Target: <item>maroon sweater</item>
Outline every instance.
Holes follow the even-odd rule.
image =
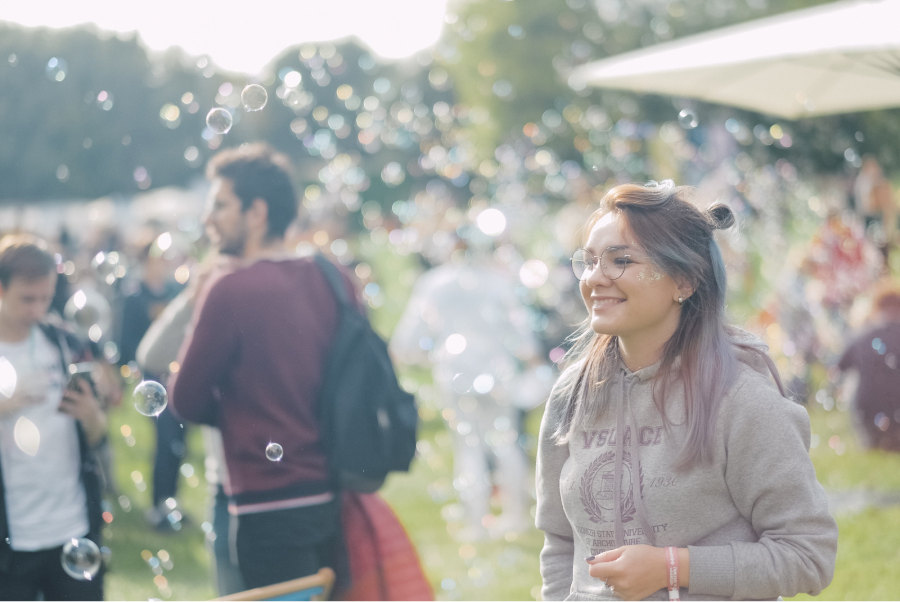
[[[180,369],[170,387],[172,408],[178,415],[189,421],[213,425],[221,429],[230,485],[227,491],[237,506],[293,499],[330,492],[326,463],[315,418],[315,404],[337,317],[337,304],[329,285],[312,258],[281,260],[262,260],[226,275],[212,285],[196,316],[193,336],[184,342],[180,354]],[[277,462],[266,459],[266,446],[271,442],[283,446],[283,458]],[[347,278],[348,291],[354,288]]]

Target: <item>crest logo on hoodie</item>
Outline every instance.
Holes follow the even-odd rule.
[[[621,499],[617,501],[614,497],[615,465],[615,451],[611,450],[600,455],[589,465],[581,479],[580,488],[580,498],[583,506],[592,523],[614,522],[617,509],[621,514],[623,524],[633,520],[635,513],[635,507],[632,486],[632,477],[631,456],[629,452],[623,450],[620,495]]]

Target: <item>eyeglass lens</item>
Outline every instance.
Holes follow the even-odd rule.
[[[630,261],[630,256],[624,249],[611,247],[604,250],[599,259],[595,257],[589,252],[583,249],[576,250],[571,259],[573,272],[580,281],[590,276],[599,263],[604,275],[611,280],[615,280],[621,277]]]

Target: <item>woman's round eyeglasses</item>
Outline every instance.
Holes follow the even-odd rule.
[[[621,277],[629,264],[634,263],[633,258],[634,256],[621,247],[607,247],[598,258],[585,249],[577,249],[571,259],[572,270],[579,280],[586,280],[599,265],[602,272],[608,279],[615,280]]]

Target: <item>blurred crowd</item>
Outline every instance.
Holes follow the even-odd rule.
[[[462,502],[464,528],[455,534],[460,540],[474,541],[530,528],[533,479],[527,453],[535,443],[524,427],[524,415],[546,399],[567,346],[566,338],[585,315],[568,260],[583,234],[580,230],[601,189],[572,162],[560,164],[571,201],[552,213],[517,183],[515,173],[530,161],[511,148],[498,152],[499,166],[511,179],[498,185],[493,204],[477,194],[463,207],[443,180],[434,180],[410,199],[385,206],[370,200],[359,207],[363,227],[352,222],[343,204],[309,206],[285,233],[284,245],[295,258],[322,252],[355,276],[355,287],[383,335],[390,335],[392,358],[402,366],[421,365],[432,368],[433,386],[402,378],[403,386],[443,417],[452,436],[455,461],[453,485]],[[863,443],[899,452],[900,408],[890,395],[900,383],[900,290],[886,279],[895,243],[896,201],[875,160],[868,156],[843,201],[808,201],[823,218],[803,245],[794,245],[786,266],[773,267],[765,253],[751,253],[764,229],[749,227],[722,241],[734,291],[748,328],[766,338],[789,381],[791,394],[798,403],[817,402],[827,410],[852,408]],[[205,236],[201,216],[131,222],[126,233],[108,224],[77,232],[63,226],[55,237],[40,243],[53,258],[56,286],[47,321],[81,338],[95,361],[87,368],[103,413],[122,403],[123,392],[144,379],[165,383],[180,371],[176,353],[192,316],[192,302],[222,261]],[[157,530],[180,531],[183,518],[176,488],[185,452],[185,425],[168,407],[154,419],[157,435],[148,523]],[[217,533],[228,532],[221,447],[215,431],[208,431],[207,481],[212,485]],[[231,561],[224,536],[215,547],[220,592],[239,591],[243,585],[235,570],[220,570]],[[106,438],[97,445],[100,482],[108,496],[119,497]],[[765,296],[753,296],[756,259],[777,278]],[[752,195],[727,196],[733,206],[754,207]],[[699,187],[697,204],[707,202],[701,195],[719,185],[711,181]],[[858,387],[841,381],[840,372],[857,375]],[[501,515],[492,516],[491,498],[501,499]]]

